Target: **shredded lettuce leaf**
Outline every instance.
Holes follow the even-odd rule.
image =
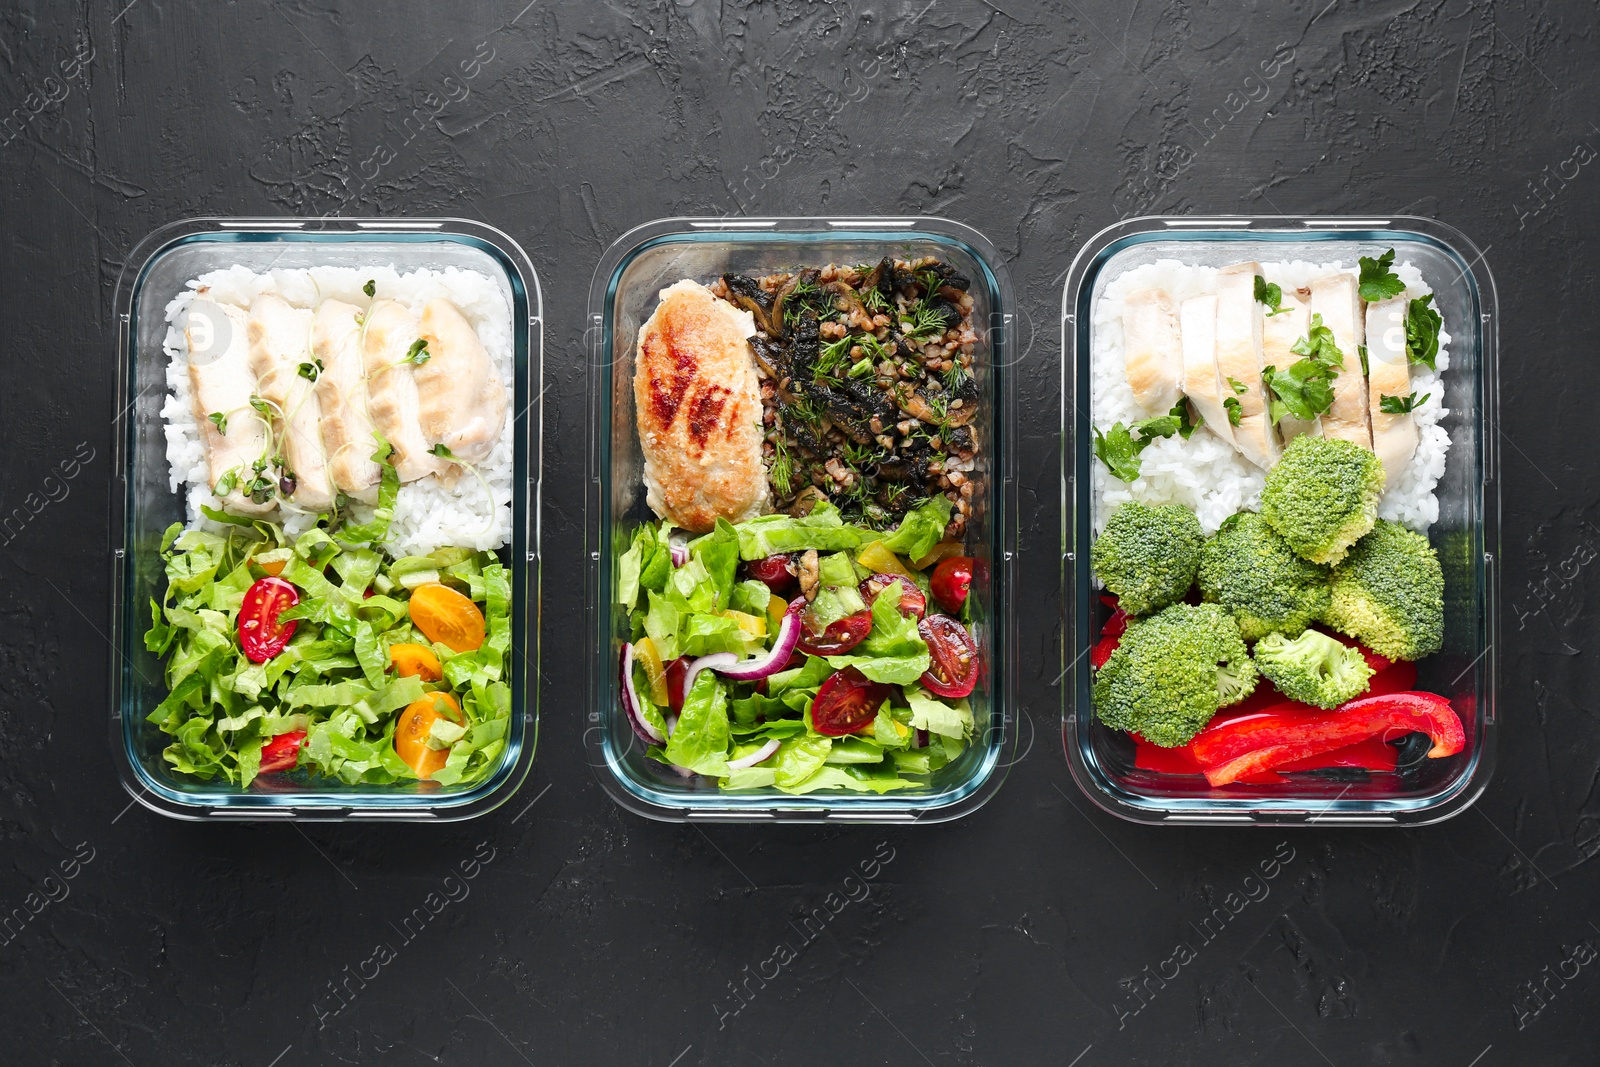
[[[824,790],[878,793],[926,786],[925,778],[951,762],[972,742],[973,716],[968,700],[945,701],[917,684],[931,664],[931,654],[913,619],[899,612],[900,585],[883,589],[870,607],[872,626],[863,640],[844,654],[825,657],[797,652],[792,665],[757,684],[724,678],[711,669],[699,672],[665,745],[648,746],[650,758],[717,779],[721,790],[771,790],[798,795]],[[813,549],[818,550],[821,585],[853,590],[864,572],[851,558],[860,545],[879,540],[905,563],[928,554],[942,539],[953,508],[943,496],[922,502],[888,535],[845,524],[833,505],[821,501],[809,516],[768,515],[736,524],[720,520],[714,529],[689,543],[689,559],[681,566],[671,566],[667,523],[646,524],[637,529],[617,562],[615,603],[630,641],[649,639],[664,663],[726,651],[748,658],[771,649],[782,604],[764,583],[739,576],[739,561]],[[841,738],[817,733],[810,717],[821,687],[845,667],[856,667],[866,678],[894,686],[867,728]],[[641,716],[663,733],[671,710],[653,702],[642,667],[636,667],[635,687],[642,701]],[[735,768],[727,765],[775,741],[777,751],[755,767]],[[766,620],[765,636],[750,633],[749,622],[729,612]],[[908,567],[920,587],[926,592],[926,578]]]
[[[408,592],[393,578],[392,565],[372,545],[385,539],[394,496],[388,482],[394,468],[387,464],[375,522],[337,531],[312,528],[289,544],[278,527],[259,521],[221,533],[169,527],[161,544],[168,586],[161,600],[152,600],[146,648],[163,658],[168,694],[147,718],[172,739],[162,757],[176,773],[248,787],[259,772],[262,748],[275,736],[302,729],[307,733],[295,772],[356,784],[393,784],[418,778],[395,752],[393,732],[400,710],[435,690],[453,692],[463,707],[465,722],[447,724],[433,736],[450,750],[446,765],[430,777],[442,786],[470,783],[486,778],[499,764],[510,722],[510,689],[505,680],[511,639],[511,591],[506,569],[491,553],[445,548],[431,557],[442,577],[475,600],[486,617],[486,640],[478,650],[460,653],[434,644],[445,678],[435,683],[394,675],[388,648],[395,643],[428,643],[408,619]],[[270,551],[282,566],[279,577],[295,586],[301,599],[279,617],[298,626],[284,650],[264,663],[250,663],[238,643],[239,614],[249,588],[263,574],[256,558]],[[367,595],[374,587],[391,589],[387,594]]]

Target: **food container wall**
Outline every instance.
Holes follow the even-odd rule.
[[[952,221],[927,218],[663,219],[626,233],[609,249],[596,271],[591,290],[587,353],[592,434],[586,512],[590,646],[585,752],[602,785],[621,806],[643,815],[664,820],[937,821],[955,818],[976,809],[999,788],[1014,737],[1012,591],[1010,578],[1015,524],[1010,460],[1009,329],[1013,311],[1011,281],[996,249],[974,229]],[[975,740],[961,758],[931,776],[926,787],[882,795],[788,795],[774,789],[722,792],[714,780],[686,779],[646,756],[619,707],[619,648],[628,636],[626,616],[615,603],[616,562],[637,524],[655,519],[645,504],[632,388],[637,332],[656,306],[659,290],[685,277],[708,283],[725,272],[759,275],[830,263],[874,262],[884,257],[938,256],[972,279],[973,323],[979,334],[973,373],[983,407],[976,424],[989,466],[987,513],[969,532],[969,550],[991,568],[988,592],[975,604],[976,635],[985,658],[985,682],[972,696]]]
[[[1497,597],[1499,558],[1499,474],[1496,419],[1496,300],[1492,278],[1476,246],[1451,227],[1422,218],[1167,218],[1130,219],[1098,234],[1078,254],[1065,284],[1062,311],[1063,367],[1062,429],[1063,575],[1067,598],[1063,739],[1072,775],[1090,798],[1112,814],[1148,824],[1227,824],[1412,825],[1439,821],[1465,810],[1483,790],[1492,772],[1497,721]],[[1244,259],[1355,264],[1359,256],[1376,257],[1390,247],[1422,271],[1451,338],[1443,401],[1451,444],[1445,471],[1436,488],[1440,512],[1428,535],[1442,562],[1445,584],[1444,650],[1419,662],[1418,688],[1446,694],[1463,721],[1468,744],[1456,757],[1423,760],[1405,773],[1315,777],[1297,774],[1295,783],[1211,788],[1201,776],[1174,775],[1137,769],[1131,740],[1093,718],[1088,653],[1110,611],[1099,601],[1089,562],[1094,515],[1090,353],[1093,305],[1108,282],[1133,267],[1163,259],[1217,267]]]
[[[119,343],[118,387],[114,421],[115,473],[112,486],[111,739],[123,783],[137,801],[162,814],[185,819],[456,820],[481,814],[503,802],[521,784],[532,762],[537,734],[537,678],[540,569],[538,517],[541,447],[542,309],[538,278],[522,250],[507,235],[480,223],[446,219],[197,219],[174,223],[151,234],[131,254],[118,287]],[[169,738],[146,720],[166,693],[161,662],[143,646],[153,600],[166,588],[159,548],[164,529],[185,517],[184,499],[170,489],[161,411],[166,396],[165,307],[194,277],[237,264],[258,272],[319,266],[393,265],[397,270],[455,268],[480,272],[498,283],[511,311],[515,349],[513,522],[511,543],[499,553],[511,572],[513,601],[512,720],[500,766],[486,779],[470,786],[440,787],[431,783],[355,785],[297,774],[260,776],[248,789],[176,775],[161,757]]]

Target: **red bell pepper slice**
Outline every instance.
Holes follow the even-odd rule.
[[[1408,692],[1360,698],[1332,711],[1292,711],[1293,705],[1282,705],[1265,713],[1205,729],[1191,743],[1191,749],[1213,787],[1226,784],[1244,776],[1258,774],[1374,737],[1423,731],[1434,743],[1427,756],[1439,758],[1459,753],[1465,746],[1464,728],[1445,697],[1430,693]]]

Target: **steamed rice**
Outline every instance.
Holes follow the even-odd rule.
[[[256,273],[240,265],[210,272],[194,280],[166,306],[167,395],[162,410],[171,490],[185,492],[189,527],[221,531],[222,525],[204,517],[200,506],[220,507],[210,487],[205,445],[192,411],[186,344],[182,329],[188,308],[203,288],[210,300],[247,309],[257,296],[273,291],[295,307],[313,308],[328,298],[365,306],[369,300],[362,288],[371,279],[379,296],[397,300],[419,313],[428,300],[441,297],[451,300],[473,326],[509,394],[514,382],[514,343],[509,297],[503,285],[481,273],[450,268],[441,271],[421,269],[401,274],[391,266],[366,268],[322,267]],[[433,475],[399,486],[387,549],[393,556],[421,555],[446,546],[492,550],[510,541],[513,463],[513,425],[516,412],[512,411],[490,456],[476,467],[482,481],[465,471],[451,487]],[[317,515],[280,510],[277,517],[291,537],[313,526]],[[352,501],[348,509],[351,523],[370,521],[374,508]]]
[[[1093,461],[1093,526],[1097,536],[1118,507],[1133,499],[1150,506],[1175,502],[1193,510],[1208,535],[1236,511],[1258,509],[1266,475],[1231,445],[1202,427],[1186,441],[1177,435],[1152,441],[1141,454],[1141,475],[1130,485],[1113,476],[1100,460]],[[1144,288],[1163,288],[1177,301],[1216,292],[1218,268],[1162,260],[1131,269],[1108,283],[1095,302],[1091,332],[1091,407],[1095,426],[1104,434],[1119,420],[1128,426],[1153,414],[1138,406],[1124,374],[1122,308],[1126,294]],[[1379,505],[1379,515],[1424,534],[1439,516],[1435,487],[1444,472],[1450,439],[1440,420],[1447,415],[1440,378],[1449,366],[1449,332],[1440,328],[1437,373],[1423,366],[1412,366],[1411,389],[1431,398],[1413,414],[1419,433],[1418,447],[1401,474],[1388,485]],[[1356,276],[1360,269],[1340,263],[1316,264],[1298,260],[1285,263],[1262,263],[1262,272],[1287,290],[1308,285],[1311,280],[1337,270]],[[1420,294],[1432,291],[1416,268],[1404,261],[1391,268],[1406,285]]]

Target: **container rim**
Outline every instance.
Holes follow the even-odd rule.
[[[482,815],[504,803],[525,780],[537,750],[540,646],[537,624],[542,583],[543,301],[538,273],[518,242],[489,223],[453,217],[399,218],[326,216],[317,218],[197,216],[170,221],[149,233],[132,248],[120,272],[114,301],[118,357],[112,416],[113,468],[109,497],[111,522],[110,673],[111,741],[121,783],[135,802],[162,815],[183,820],[404,821],[433,822],[458,821]],[[142,632],[132,603],[133,485],[129,466],[135,453],[134,381],[139,297],[150,270],[167,254],[192,242],[355,244],[423,241],[430,239],[475,247],[494,260],[510,290],[516,413],[513,418],[513,483],[511,543],[503,548],[513,566],[512,657],[512,728],[498,770],[470,789],[429,797],[301,790],[272,793],[190,793],[155,780],[131,754],[136,723],[125,714],[124,699],[133,666],[123,646]]]
[[[1499,425],[1498,304],[1494,280],[1482,250],[1460,230],[1435,219],[1397,214],[1357,216],[1142,216],[1119,221],[1100,230],[1082,246],[1069,269],[1062,291],[1061,448],[1061,559],[1063,588],[1076,593],[1065,607],[1063,644],[1062,739],[1072,778],[1094,805],[1127,821],[1147,825],[1289,825],[1420,826],[1444,821],[1468,809],[1484,791],[1493,773],[1498,732],[1498,665],[1501,501],[1498,435],[1487,431]],[[1459,265],[1471,298],[1477,347],[1475,441],[1482,555],[1473,561],[1483,609],[1477,624],[1479,658],[1469,667],[1478,673],[1477,742],[1462,772],[1443,791],[1421,799],[1287,797],[1184,799],[1182,806],[1116,786],[1081,740],[1093,716],[1086,707],[1078,718],[1089,669],[1083,663],[1093,589],[1080,539],[1088,519],[1078,512],[1090,502],[1086,416],[1080,429],[1075,407],[1081,360],[1087,360],[1090,327],[1087,304],[1102,267],[1123,248],[1156,241],[1383,242],[1389,237],[1432,245]]]
[[[591,432],[585,507],[588,619],[585,750],[601,786],[623,809],[660,821],[766,822],[940,822],[958,818],[980,807],[999,789],[1011,763],[1003,758],[1007,743],[1015,747],[1015,654],[1012,573],[1016,551],[1013,406],[1008,381],[1015,300],[1010,274],[998,249],[981,232],[960,221],[928,216],[770,217],[685,217],[660,218],[631,228],[616,239],[600,259],[591,282],[588,321],[584,341]],[[990,722],[974,734],[989,739],[981,767],[959,786],[941,794],[908,798],[890,794],[817,794],[794,796],[755,792],[679,798],[657,791],[635,791],[620,770],[621,755],[609,744],[608,727],[614,712],[601,697],[610,663],[610,595],[604,566],[610,517],[609,472],[601,462],[611,423],[611,350],[614,302],[623,270],[640,253],[664,243],[700,241],[713,237],[738,242],[793,241],[801,245],[833,240],[927,240],[956,245],[984,268],[993,306],[988,327],[994,391],[990,526],[994,555],[992,563],[993,637]]]

